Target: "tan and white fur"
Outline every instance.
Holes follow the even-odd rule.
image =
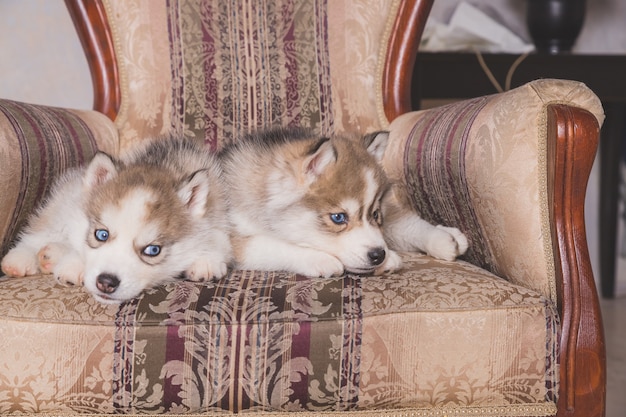
[[[86,167],[70,170],[56,184],[46,202],[29,220],[27,227],[18,237],[16,244],[2,260],[2,269],[7,275],[17,277],[50,272],[61,284],[82,285],[101,302],[118,303],[138,296],[143,290],[181,277],[194,281],[201,281],[224,276],[232,257],[225,201],[219,166],[213,155],[199,145],[184,140],[164,139],[150,143],[121,160],[115,160],[103,153],[98,153]]]
[[[402,260],[394,250],[422,251],[442,259],[452,260],[467,250],[467,238],[457,229],[431,225],[409,209],[402,208],[396,189],[392,188],[380,164],[387,144],[388,132],[380,132],[360,138],[337,136],[322,138],[302,129],[275,129],[247,137],[224,151],[222,156],[225,179],[227,186],[234,252],[237,266],[245,269],[284,270],[309,276],[336,276],[346,272],[360,274],[378,274],[399,269]]]

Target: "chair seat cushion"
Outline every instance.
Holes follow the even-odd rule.
[[[151,290],[138,299],[119,305],[101,305],[82,289],[61,287],[49,276],[0,280],[0,412],[67,412],[198,413],[224,410],[293,411],[334,411],[408,407],[423,411],[422,416],[441,409],[484,413],[550,415],[556,412],[558,321],[555,305],[540,294],[508,282],[469,263],[438,261],[424,255],[406,254],[404,271],[381,277],[348,276],[328,279],[313,279],[291,274],[236,271],[220,282],[201,284],[178,282]]]

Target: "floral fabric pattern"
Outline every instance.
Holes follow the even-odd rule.
[[[172,135],[195,137],[217,150],[244,134],[270,126],[301,126],[313,128],[321,134],[345,131],[371,132],[379,129],[387,122],[378,118],[381,102],[377,74],[386,42],[384,29],[398,7],[396,1],[374,3],[362,0],[331,1],[271,0],[241,0],[232,2],[189,0],[108,0],[105,4],[114,39],[121,80],[122,105],[115,122],[121,137],[121,150],[125,151],[145,138]]]
[[[553,304],[538,293],[508,283],[466,262],[442,262],[422,255],[406,255],[406,272],[380,277],[349,276],[329,279],[314,279],[291,274],[234,271],[223,281],[205,284],[180,282],[148,291],[140,298],[118,306],[100,305],[80,288],[61,288],[48,276],[0,281],[1,355],[0,412],[60,412],[183,413],[259,411],[338,411],[404,407],[433,412],[442,407],[483,408],[527,405],[547,415],[553,412],[556,398],[558,319]],[[62,369],[63,381],[53,382]]]
[[[550,210],[547,186],[547,155],[546,106],[551,103],[564,103],[587,109],[603,120],[602,108],[598,97],[581,82],[558,80],[537,80],[505,93],[459,102],[436,109],[409,113],[394,120],[390,126],[391,138],[384,163],[388,175],[408,188],[414,209],[431,221],[458,226],[470,239],[470,249],[464,259],[512,282],[535,290],[556,301],[555,263],[549,217]]]

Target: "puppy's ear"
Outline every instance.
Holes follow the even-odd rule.
[[[183,181],[178,190],[178,195],[184,206],[188,208],[193,217],[199,218],[205,215],[207,208],[207,203],[210,187],[210,179],[208,174],[208,170],[198,170]]]
[[[389,136],[389,131],[377,131],[363,136],[363,143],[367,150],[378,162],[382,161],[388,142]]]
[[[317,143],[303,162],[303,169],[305,177],[312,182],[313,181],[323,174],[327,167],[336,161],[337,157],[336,151],[329,138],[324,138]]]
[[[89,164],[87,168],[83,179],[83,183],[86,189],[91,189],[108,181],[117,175],[117,169],[111,157],[105,153],[101,152],[98,152]]]

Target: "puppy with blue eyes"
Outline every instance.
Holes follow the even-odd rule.
[[[101,303],[119,303],[138,296],[144,290],[181,277],[194,281],[203,281],[224,276],[232,256],[221,171],[217,160],[207,149],[190,141],[174,139],[154,140],[120,160],[115,160],[103,153],[98,153],[86,167],[70,170],[57,181],[49,197],[38,211],[30,218],[27,226],[18,237],[16,244],[3,259],[1,265],[4,273],[14,277],[50,273],[63,285],[82,285]]]
[[[400,205],[399,190],[390,184],[380,164],[387,144],[388,132],[379,132],[361,137],[334,136],[320,137],[305,129],[285,129],[279,128],[250,135],[224,150],[221,157],[226,186],[236,267],[244,269],[282,270],[314,277],[340,276],[345,272],[364,275],[385,273],[401,268],[401,259],[395,251],[420,251],[442,259],[453,260],[467,250],[467,239],[458,229],[431,225],[414,212]]]

